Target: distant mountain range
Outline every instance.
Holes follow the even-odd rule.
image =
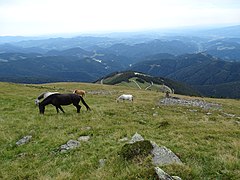
[[[25,83],[37,83],[65,81],[92,82],[111,73],[127,70],[131,70],[145,73],[155,77],[161,77],[171,79],[175,81],[189,84],[203,95],[221,97],[239,98],[240,67],[240,26],[229,27],[200,31],[173,31],[166,33],[155,32],[112,34],[98,36],[81,36],[69,38],[49,38],[11,37],[0,37],[0,81],[5,81]]]

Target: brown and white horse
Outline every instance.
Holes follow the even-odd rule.
[[[86,91],[77,89],[76,89],[72,92],[75,94],[77,94],[83,97],[86,96]]]
[[[59,108],[64,114],[64,111],[61,106],[62,105],[68,105],[72,104],[76,107],[77,111],[77,113],[80,113],[81,105],[79,105],[80,100],[83,104],[84,104],[87,109],[87,110],[91,110],[90,108],[84,100],[83,97],[80,96],[76,94],[52,94],[44,99],[43,101],[39,103],[39,110],[40,114],[44,114],[45,110],[45,106],[51,104],[56,107],[57,114],[59,112]]]
[[[36,98],[35,103],[37,105],[40,103],[40,99],[44,99],[53,94],[59,94],[59,92],[44,92],[42,93]]]

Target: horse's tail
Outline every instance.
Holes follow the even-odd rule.
[[[79,96],[82,102],[87,109],[88,110],[92,110],[90,108],[84,100],[82,96]]]

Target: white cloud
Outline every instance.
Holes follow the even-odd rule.
[[[223,0],[220,2],[217,0],[204,0],[200,1],[196,0],[167,0],[169,1],[161,0],[23,0],[19,1],[13,0],[0,1],[0,35],[11,34],[20,34],[18,35],[35,34],[57,33],[66,32],[77,32],[100,31],[111,30],[115,31],[120,30],[127,30],[146,29],[166,27],[190,26],[197,25],[231,24],[240,24],[240,2],[236,0]]]

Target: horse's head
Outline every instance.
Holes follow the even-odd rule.
[[[35,105],[38,105],[40,103],[39,99],[36,99],[35,101]]]
[[[39,106],[39,110],[40,114],[44,114],[45,108],[45,106],[42,106],[40,102]]]

